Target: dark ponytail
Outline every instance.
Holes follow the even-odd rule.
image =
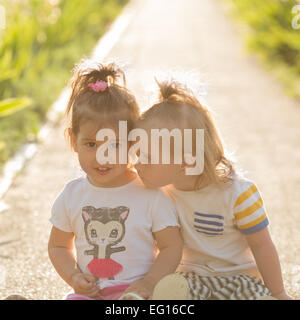
[[[97,118],[115,123],[119,120],[127,120],[129,129],[131,125],[139,116],[139,109],[135,97],[126,87],[126,78],[124,72],[117,64],[113,63],[103,64],[90,59],[83,59],[73,68],[73,76],[70,84],[72,91],[66,110],[66,116],[71,115],[71,122],[70,126],[75,136],[79,131],[80,122],[84,119],[92,120]],[[105,81],[107,86],[104,90],[96,91],[91,89],[90,85],[98,81]]]
[[[200,105],[199,101],[195,98],[192,91],[183,83],[181,83],[172,78],[170,78],[170,79],[162,81],[155,80],[159,88],[159,96],[160,102],[165,101],[176,103],[176,102],[181,103],[195,105]]]
[[[124,72],[114,63],[110,63],[106,65],[91,60],[85,59],[78,64],[74,67],[73,72],[73,76],[71,79],[71,84],[72,92],[66,111],[66,115],[68,115],[74,103],[76,98],[77,98],[86,92],[90,91],[89,84],[100,80],[106,82],[108,86],[108,91],[111,86],[118,86],[118,81],[121,77],[122,81],[122,86],[126,88],[126,80]]]

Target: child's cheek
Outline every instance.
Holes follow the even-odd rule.
[[[155,182],[159,184],[164,183],[166,179],[167,180],[168,180],[168,176],[169,176],[168,170],[160,168],[156,170],[154,176],[153,174],[153,179],[155,179]],[[151,178],[151,175],[150,176]]]

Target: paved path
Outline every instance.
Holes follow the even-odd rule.
[[[217,0],[191,0],[183,1],[137,0],[138,12],[118,43],[113,49],[109,58],[121,60],[129,63],[128,82],[130,88],[136,91],[140,103],[144,108],[150,103],[150,96],[145,92],[153,86],[153,72],[160,69],[181,68],[202,72],[210,87],[207,99],[215,112],[218,125],[228,148],[234,151],[241,167],[247,168],[249,177],[255,179],[262,192],[271,222],[270,229],[281,260],[285,284],[289,293],[300,300],[300,198],[299,194],[300,180],[300,105],[285,95],[280,85],[250,56],[245,54],[243,43],[239,36],[238,31],[230,21]],[[47,252],[47,243],[50,226],[48,220],[52,201],[67,180],[71,179],[78,174],[76,158],[67,148],[63,136],[63,126],[59,125],[52,130],[47,140],[16,180],[4,199],[10,209],[0,213],[0,263],[7,271],[6,288],[0,291],[0,298],[12,293],[22,294],[32,299],[59,299],[69,289],[56,274],[48,259]]]

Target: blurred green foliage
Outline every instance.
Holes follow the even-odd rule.
[[[244,29],[247,42],[248,49],[258,54],[262,59],[285,84],[288,93],[300,97],[300,84],[299,80],[300,72],[300,29],[294,29],[292,25],[293,19],[297,18],[296,13],[291,11],[295,6],[300,4],[297,0],[224,0],[231,3],[234,16],[246,26]],[[300,18],[298,22],[300,25]]]
[[[18,111],[30,106],[31,102],[31,100],[27,98],[16,98],[14,99],[7,99],[0,101],[0,118],[7,117],[5,116],[11,115],[17,112]]]
[[[6,26],[4,30],[0,30],[0,109],[2,104],[2,116],[0,116],[0,168],[25,141],[36,139],[37,134],[48,109],[58,96],[63,87],[67,85],[73,65],[85,55],[89,54],[96,42],[106,30],[108,26],[119,13],[128,0],[0,0],[0,4],[5,8],[6,16]]]

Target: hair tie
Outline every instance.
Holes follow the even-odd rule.
[[[90,83],[89,82],[88,87],[95,92],[102,92],[106,90],[108,86],[107,82],[106,82],[102,80],[98,80],[94,83]]]

